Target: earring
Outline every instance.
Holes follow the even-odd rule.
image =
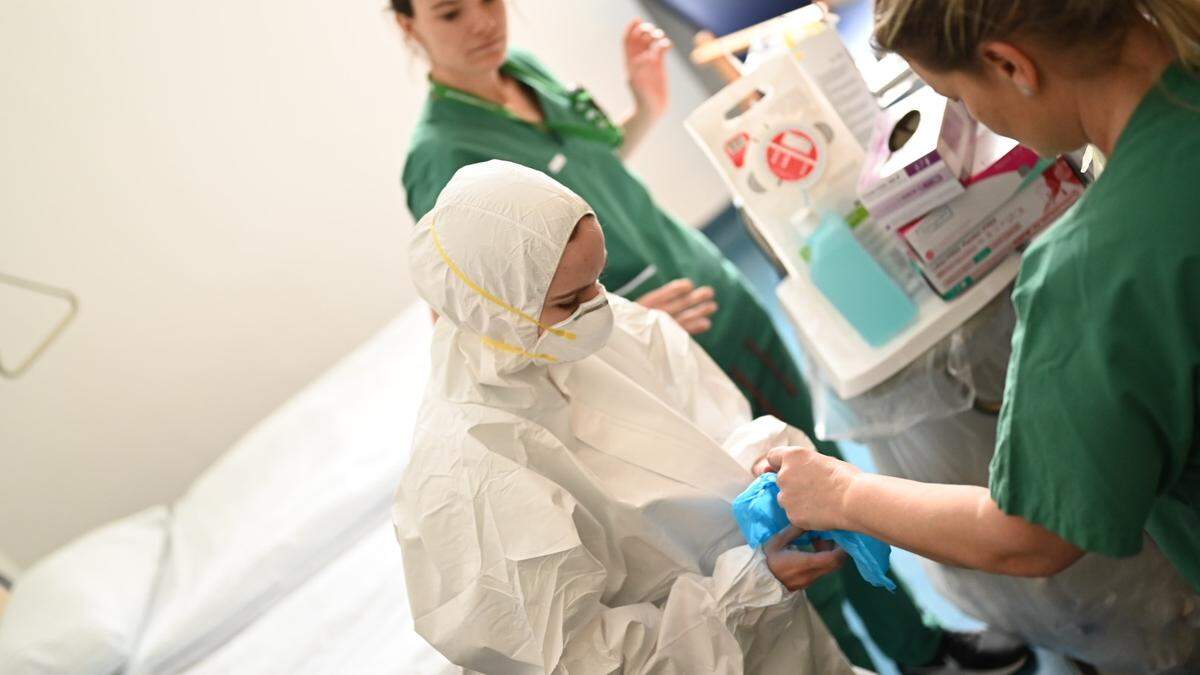
[[[1034,90],[1028,85],[1019,84],[1017,87],[1020,93],[1025,97],[1030,98],[1034,96],[1035,94]]]

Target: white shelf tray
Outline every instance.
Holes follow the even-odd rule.
[[[880,347],[870,346],[811,280],[806,265],[799,260],[799,248],[789,227],[755,215],[754,211],[735,199],[765,244],[783,267],[786,276],[776,289],[776,295],[795,327],[800,344],[811,363],[825,382],[844,400],[862,394],[885,382],[953,332],[1004,291],[1017,278],[1021,261],[1020,254],[1013,254],[974,285],[952,300],[943,300],[921,282],[918,293],[909,293],[918,307],[917,318],[905,330]]]
[[[917,319],[904,331],[882,346],[874,348],[867,343],[803,272],[789,274],[777,288],[777,296],[796,328],[802,347],[827,383],[845,400],[869,391],[890,378],[949,335],[1007,288],[1016,279],[1020,266],[1020,256],[1013,255],[963,294],[948,302],[930,293],[919,300]]]

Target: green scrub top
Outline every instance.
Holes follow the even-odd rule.
[[[625,167],[613,144],[591,136],[569,133],[569,129],[595,125],[598,109],[579,103],[578,91],[565,87],[528,52],[512,50],[503,70],[532,89],[543,112],[545,126],[534,125],[454,96],[431,93],[413,137],[402,175],[411,214],[418,220],[433,207],[441,190],[461,166],[492,159],[502,159],[544,171],[580,195],[593,207],[605,233],[610,258],[600,280],[610,291],[634,299],[673,280],[688,277],[698,285],[712,285],[719,307],[710,330],[695,338],[744,391],[758,414],[773,414],[811,433],[811,403],[788,353],[766,311],[741,274],[703,234],[676,221],[655,204],[642,182]]]
[[[1046,527],[1082,549],[1117,557],[1139,553],[1145,530],[1184,576],[1200,591],[1200,80],[1175,64],[1145,97],[1118,141],[1104,173],[1073,208],[1027,250],[1013,296],[1018,318],[990,482],[991,494],[1002,510]]]

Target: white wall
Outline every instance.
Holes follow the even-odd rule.
[[[5,0],[0,22],[0,271],[71,288],[83,302],[79,319],[23,379],[0,383],[0,549],[22,566],[96,524],[173,497],[240,434],[415,298],[405,271],[405,239],[410,223],[397,182],[407,137],[424,93],[422,69],[412,63],[380,0],[212,0]],[[619,31],[636,10],[633,0],[516,0],[513,41],[535,50],[565,78],[587,83],[611,111],[630,104],[620,63]],[[633,163],[663,203],[686,220],[702,221],[724,203],[722,187],[678,122],[703,96],[675,56],[673,113]]]
[[[0,575],[11,581],[17,577],[21,571],[21,567],[1,552],[0,553]],[[2,607],[0,607],[0,612],[2,612]]]

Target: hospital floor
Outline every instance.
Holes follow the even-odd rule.
[[[797,345],[793,327],[777,300],[774,291],[781,277],[748,235],[736,211],[730,208],[704,227],[704,231],[735,265],[743,271],[768,307],[777,326],[790,345]],[[936,591],[922,569],[919,558],[909,552],[897,549],[891,558],[897,572],[907,583],[919,606],[934,616],[942,626],[952,630],[975,630],[982,627],[981,623],[964,614]],[[1037,667],[1021,671],[1025,675],[1075,675],[1080,672],[1061,657],[1039,650]],[[866,633],[852,609],[848,605],[845,609],[851,625],[867,646],[879,668],[879,675],[898,675],[898,671],[891,662],[882,655]],[[869,451],[864,447],[851,443],[840,443],[843,453],[847,460],[866,470],[875,471]]]

